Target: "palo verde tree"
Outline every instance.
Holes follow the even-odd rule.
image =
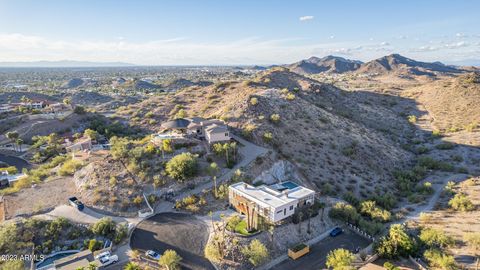
[[[326,266],[332,269],[337,270],[342,270],[355,269],[352,265],[353,261],[354,261],[355,257],[351,252],[345,249],[340,248],[329,252],[327,256]]]

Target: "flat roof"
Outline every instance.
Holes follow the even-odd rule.
[[[232,185],[229,187],[240,193],[249,199],[264,207],[271,207],[276,208],[284,205],[298,200],[306,197],[315,193],[314,191],[304,187],[300,186],[293,189],[288,189],[287,191],[281,192],[278,191],[265,185],[262,185],[258,187],[253,186],[243,182],[239,182]]]

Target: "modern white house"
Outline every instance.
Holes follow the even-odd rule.
[[[263,217],[267,222],[275,224],[294,214],[296,208],[306,205],[310,205],[314,203],[315,197],[315,193],[313,190],[300,186],[295,183],[289,181],[269,186],[263,185],[256,187],[243,182],[235,183],[229,187],[229,204],[239,212],[246,215],[251,215]]]

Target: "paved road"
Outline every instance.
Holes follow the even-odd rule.
[[[312,269],[317,270],[325,268],[326,258],[329,251],[340,248],[348,249],[353,252],[358,248],[362,249],[370,244],[370,241],[349,230],[345,230],[344,233],[336,237],[331,237],[329,236],[310,247],[310,252],[304,256],[296,260],[293,260],[289,258],[276,266],[270,268],[273,270],[288,270],[297,269],[308,270]]]
[[[154,250],[161,253],[168,249],[174,249],[182,258],[181,264],[184,269],[207,270],[214,269],[213,265],[204,257],[204,248],[208,240],[209,233],[207,224],[201,220],[190,214],[176,213],[161,213],[147,219],[139,223],[133,232],[130,241],[131,249],[137,249],[143,252],[147,250]]]
[[[0,154],[0,162],[4,162],[10,165],[10,166],[14,166],[20,171],[22,171],[23,168],[25,168],[29,169],[31,166],[27,161],[21,158],[16,157],[2,154]]]

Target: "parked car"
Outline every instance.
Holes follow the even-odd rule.
[[[341,234],[344,231],[339,227],[337,227],[333,229],[330,233],[331,238],[332,237],[335,237]]]
[[[106,256],[110,256],[111,255],[110,251],[106,251],[104,252],[103,252],[95,256],[95,259],[99,259]]]
[[[84,208],[84,204],[79,200],[75,197],[70,197],[68,200],[70,205],[76,208],[80,211],[82,211]]]
[[[147,250],[149,251],[146,251],[145,255],[149,258],[156,260],[159,260],[161,256],[159,253],[152,250]]]
[[[104,267],[115,263],[118,262],[118,256],[116,255],[107,255],[109,256],[104,256],[99,258],[99,260],[101,264],[102,267]]]

